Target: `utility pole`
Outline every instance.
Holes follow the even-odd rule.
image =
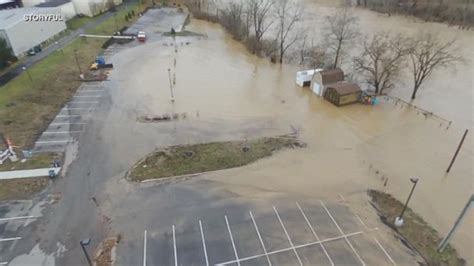
[[[470,199],[468,201],[463,209],[461,213],[455,222],[453,226],[445,237],[441,242],[438,247],[438,252],[443,252],[446,247],[447,246],[452,235],[456,230],[459,225],[467,212],[467,211],[471,205],[471,204],[474,200],[474,195],[471,195]]]
[[[168,74],[170,86],[171,102],[172,102],[176,101],[174,99],[173,90],[173,86],[171,76],[171,70],[172,69],[168,68]]]
[[[462,146],[468,132],[468,129],[466,129],[462,138],[452,159],[447,170],[446,169],[446,173],[449,173],[453,164],[454,163],[459,152]]]

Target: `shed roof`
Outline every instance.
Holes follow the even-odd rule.
[[[356,84],[355,83],[343,82],[338,82],[333,84],[327,85],[328,90],[329,89],[331,88],[333,89],[340,95],[345,95],[361,91],[360,87]]]
[[[322,76],[322,81],[323,85],[331,84],[334,83],[339,82],[344,80],[344,72],[339,68],[334,68],[336,69],[325,70],[320,72],[321,78]]]

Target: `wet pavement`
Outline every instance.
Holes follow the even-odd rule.
[[[320,241],[363,231],[359,234],[346,237],[322,243],[334,263],[357,263],[361,259],[368,265],[391,264],[390,260],[372,237],[376,238],[397,264],[410,266],[418,260],[377,218],[364,193],[369,188],[376,188],[393,194],[403,200],[407,195],[410,185],[408,178],[414,175],[420,176],[421,180],[410,205],[442,233],[447,231],[472,191],[472,146],[464,146],[450,175],[444,175],[445,168],[458,142],[462,128],[425,116],[416,110],[386,98],[376,107],[357,105],[337,108],[304,88],[295,86],[294,76],[299,67],[290,65],[278,66],[250,54],[217,25],[194,20],[187,29],[207,37],[165,37],[150,29],[150,42],[126,44],[127,49],[111,47],[107,55],[114,68],[96,105],[87,112],[87,118],[76,121],[87,123],[75,137],[80,145],[67,145],[66,152],[67,176],[57,180],[49,192],[64,195],[58,203],[47,208],[47,218],[37,222],[41,229],[28,236],[33,241],[17,243],[22,252],[7,250],[7,260],[36,251],[35,239],[41,239],[40,250],[45,257],[58,253],[58,245],[68,250],[56,256],[56,263],[63,265],[79,265],[85,263],[78,240],[90,237],[94,246],[107,236],[121,234],[123,238],[117,250],[117,265],[143,265],[144,230],[147,230],[147,258],[150,264],[161,259],[172,264],[175,257],[172,229],[174,224],[176,248],[179,260],[189,262],[193,253],[201,262],[205,257],[202,247],[201,222],[210,262],[222,263],[249,258],[241,263],[264,264],[268,261],[298,263],[326,262],[327,257],[321,245],[310,245],[313,234],[295,202],[300,204]],[[304,149],[282,151],[271,157],[243,167],[204,175],[193,179],[169,180],[163,183],[133,184],[124,179],[126,172],[139,160],[155,149],[173,145],[274,136],[294,132],[309,146]],[[141,123],[136,119],[145,115],[156,115],[164,113],[187,113],[186,119],[160,123]],[[457,248],[469,249],[471,241],[469,232],[470,217],[453,240]],[[350,207],[337,200],[339,194],[361,198],[351,201]],[[253,214],[263,241],[258,236],[249,211]],[[318,201],[322,199],[338,226]],[[171,82],[175,101],[171,103]],[[370,233],[366,232],[376,227],[380,229]]]

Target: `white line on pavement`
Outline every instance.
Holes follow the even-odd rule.
[[[255,228],[260,242],[261,244],[269,266],[271,266],[272,265],[270,260],[264,243],[260,233],[257,225],[252,212],[250,210],[249,213],[253,222]]]
[[[51,123],[50,126],[54,126],[67,125],[84,125],[87,123],[70,123],[66,122],[62,123],[58,122],[59,123]]]
[[[320,241],[319,237],[316,233],[312,225],[307,217],[305,213],[297,201],[296,204],[298,208],[303,216],[307,224],[310,228],[314,236],[317,241]],[[328,253],[326,249],[322,243],[320,243],[322,249],[332,266],[334,266],[335,265]]]
[[[9,263],[7,262],[0,262],[0,265],[7,265]]]
[[[104,90],[102,89],[81,89],[76,92],[101,92]],[[93,87],[98,87],[96,86],[90,86]]]
[[[144,230],[144,244],[143,259],[143,266],[146,266],[147,254],[147,230]]]
[[[74,101],[72,102],[67,103],[69,104],[97,104],[100,102],[96,101]]]
[[[58,118],[69,117],[81,117],[81,115],[57,115],[56,117]]]
[[[341,235],[345,235],[344,233],[334,218],[325,205],[321,199],[320,202],[320,203],[337,228]],[[363,266],[367,265],[365,263],[360,256],[353,246],[352,244],[346,236],[345,239],[347,243],[350,247],[351,249],[357,257]]]
[[[74,110],[72,111],[78,110],[76,111],[83,110],[90,110],[90,106],[89,108],[73,108],[65,107],[60,111],[67,111]]]
[[[98,95],[100,96],[94,95],[87,96],[85,95],[75,95],[72,97],[79,98],[99,98],[103,96]]]
[[[206,262],[206,266],[209,266],[209,263],[207,251],[203,229],[201,220],[199,220],[199,224],[200,230],[202,241],[203,248]]]
[[[325,239],[320,241],[316,241],[308,243],[295,246],[296,249],[316,245],[323,243],[339,240],[344,238],[362,234],[365,233],[362,231],[358,231],[360,232],[356,232],[341,236]],[[272,255],[292,250],[294,249],[291,247],[287,247],[289,248],[286,248],[269,252],[268,251],[268,255]],[[250,260],[258,258],[265,256],[265,254],[258,254],[260,255],[255,255],[243,258],[242,257],[239,261],[241,262]],[[233,261],[229,261],[217,264],[218,265],[224,265],[233,264],[237,262],[237,260],[231,260]]]
[[[11,241],[19,240],[22,238],[20,237],[15,237],[13,238],[8,238],[0,239],[0,242],[4,242]]]
[[[227,216],[225,214],[225,219],[227,227],[232,244],[236,260],[237,260],[237,265],[240,266],[240,263],[238,255],[235,244],[233,237],[228,220]]]
[[[0,218],[0,222],[7,221],[15,220],[28,219],[35,219],[40,217],[38,216],[21,216],[17,217],[3,218]]]
[[[173,225],[172,228],[173,239],[174,255],[174,260],[175,266],[178,266],[178,264],[177,249],[176,244],[175,229],[175,225]]]
[[[50,134],[48,135],[55,134],[70,134],[79,133],[83,131],[46,131],[42,133],[45,134]]]
[[[288,233],[283,223],[277,210],[275,206],[273,206],[274,211],[282,227],[287,238],[289,242],[291,247],[292,247],[295,254],[297,258],[300,265],[301,266],[303,266],[303,264],[300,258]]]

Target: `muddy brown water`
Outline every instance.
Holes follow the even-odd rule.
[[[228,184],[228,190],[245,194],[241,187],[253,187],[277,193],[292,193],[318,197],[333,197],[339,194],[362,194],[369,188],[376,188],[394,195],[404,202],[411,186],[408,178],[418,175],[421,179],[410,205],[443,235],[447,232],[472,192],[473,162],[472,138],[468,138],[450,174],[445,174],[446,168],[466,125],[472,121],[472,89],[465,89],[471,82],[468,69],[458,71],[456,75],[460,76],[459,94],[452,94],[443,86],[457,82],[447,73],[439,73],[429,83],[434,87],[424,87],[417,102],[424,107],[451,118],[455,122],[447,130],[448,124],[433,118],[427,118],[416,110],[385,99],[377,106],[354,105],[338,108],[311,93],[307,88],[301,88],[295,85],[295,73],[302,67],[291,65],[276,65],[248,53],[242,45],[232,39],[219,25],[193,20],[188,30],[205,34],[209,37],[186,44],[186,38],[177,38],[178,53],[173,47],[155,43],[123,52],[123,56],[136,57],[140,63],[132,62],[128,73],[130,78],[121,80],[127,91],[123,96],[116,96],[116,104],[132,104],[137,98],[136,109],[137,115],[169,113],[188,113],[188,121],[198,120],[217,125],[222,121],[237,125],[246,124],[248,133],[243,137],[254,138],[257,131],[269,135],[289,133],[296,129],[302,140],[308,143],[308,148],[300,150],[287,150],[251,165],[217,174],[209,177]],[[473,215],[469,214],[452,241],[465,258],[472,262],[472,230],[474,223]],[[388,18],[365,11],[357,11],[373,20],[373,24],[400,27],[390,21],[397,19],[402,27],[409,29],[422,24],[392,17]],[[243,136],[218,126],[210,126],[210,135],[216,132],[225,132],[227,139]],[[172,79],[177,79],[173,91],[175,103],[170,103],[168,68]],[[194,136],[194,141],[207,140],[207,136]],[[472,38],[471,33],[462,32],[461,36],[467,35],[466,42]],[[150,56],[144,57],[141,49],[145,49]],[[447,33],[455,30],[446,28]],[[440,102],[444,94],[447,98]]]

